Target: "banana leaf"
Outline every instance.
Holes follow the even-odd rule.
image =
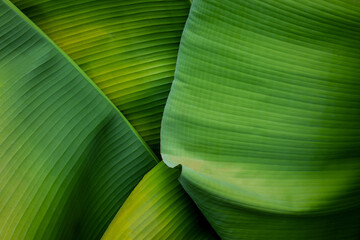
[[[170,167],[182,165],[181,183],[220,236],[224,239],[357,239],[360,235],[360,93],[360,4],[356,1],[284,1],[238,1],[234,0],[214,1],[195,0],[193,4],[182,36],[173,84],[164,113],[161,135],[162,158]]]
[[[44,0],[13,0],[12,2],[20,9],[78,64],[120,110],[155,152],[159,152],[160,125],[163,111],[173,78],[180,37],[188,14],[190,3],[186,0],[143,0],[121,1],[115,0],[107,1],[85,0]]]
[[[114,105],[74,62],[59,48],[33,23],[8,1],[0,0],[0,239],[99,239],[124,201],[144,175],[159,161],[139,135]]]
[[[197,240],[202,239],[207,240],[214,239],[218,239],[218,237],[207,221],[181,186],[178,180],[180,173],[180,169],[170,169],[161,161],[148,173],[144,177],[135,188],[121,208],[105,233],[102,240],[131,239],[172,239]]]

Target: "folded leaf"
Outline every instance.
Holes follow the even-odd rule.
[[[174,81],[164,114],[162,133],[162,153],[165,163],[171,166],[182,164],[183,170],[181,181],[187,191],[222,238],[245,239],[357,239],[360,229],[358,216],[360,183],[360,5],[355,1],[237,1],[233,0],[217,1],[196,0],[193,4],[182,37]]]
[[[129,239],[184,239],[188,240],[193,239],[218,239],[217,235],[203,216],[181,186],[178,180],[180,173],[179,169],[169,169],[162,161],[148,173],[145,176],[135,188],[121,208],[105,233],[102,240]]]
[[[164,106],[168,95],[173,77],[180,38],[188,13],[190,3],[186,0],[139,0],[125,1],[113,0],[109,1],[83,0],[74,1],[64,0],[53,1],[49,0],[42,1],[34,0],[13,0],[13,2],[73,59],[116,105],[154,151],[159,152],[160,125]]]
[[[124,201],[145,173],[157,164],[157,159],[120,112],[72,60],[68,57],[42,32],[8,1],[0,0],[0,239],[99,239]]]

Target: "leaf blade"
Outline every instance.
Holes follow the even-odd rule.
[[[169,166],[183,165],[182,184],[203,212],[220,236],[224,238],[263,239],[270,224],[255,231],[255,225],[240,227],[247,222],[240,215],[247,210],[272,215],[276,219],[293,219],[300,222],[303,217],[324,218],[313,224],[319,224],[319,229],[309,227],[308,232],[297,233],[296,224],[278,224],[278,235],[274,234],[273,238],[290,236],[295,239],[301,239],[307,234],[307,239],[335,239],[344,237],[355,238],[358,226],[353,222],[342,232],[341,221],[337,222],[331,233],[321,224],[327,217],[334,219],[350,209],[358,211],[359,187],[359,138],[360,100],[358,94],[359,58],[358,3],[327,1],[298,2],[294,1],[242,1],[208,2],[199,0],[193,3],[181,41],[173,86],[165,109],[161,135],[162,141],[162,157]],[[355,220],[357,216],[348,216],[348,221]],[[254,235],[241,235],[252,230]]]
[[[217,235],[198,210],[196,206],[181,187],[178,178],[180,174],[180,169],[169,169],[163,162],[159,162],[152,170],[147,173],[128,198],[109,226],[102,239],[177,239],[218,239]]]
[[[1,133],[0,190],[0,236],[5,239],[13,238],[44,239],[84,238],[89,239],[100,236],[128,195],[144,174],[157,163],[156,157],[117,109],[74,63],[32,23],[8,1],[1,1],[0,46],[1,52],[0,69],[1,73],[0,82]]]
[[[159,144],[160,124],[164,107],[172,81],[180,38],[190,5],[187,1],[133,1],[129,2],[119,1],[112,1],[100,2],[87,0],[83,1],[28,1],[12,1],[78,64],[120,110],[155,152],[159,152]]]

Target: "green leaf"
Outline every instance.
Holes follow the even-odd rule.
[[[132,190],[141,179],[143,175],[156,165],[157,159],[120,112],[72,60],[67,56],[30,21],[8,1],[0,1],[0,222],[0,239],[96,239],[100,238],[113,217]]]
[[[159,152],[160,125],[163,111],[173,78],[180,37],[188,14],[190,3],[186,0],[139,0],[125,1],[113,0],[109,1],[79,0],[75,1],[63,0],[54,1],[48,0],[43,1],[33,0],[13,0],[13,2],[73,59],[112,101],[120,110],[155,152]]]
[[[189,197],[181,186],[178,180],[180,173],[180,169],[169,169],[162,161],[148,173],[145,176],[135,188],[121,208],[105,233],[102,240],[129,239],[184,239],[188,240],[193,239],[218,239],[217,235]]]
[[[354,1],[231,1],[213,1],[195,0],[192,6],[181,41],[173,86],[165,109],[161,135],[163,160],[170,166],[183,165],[182,184],[221,237],[228,239],[356,239],[360,233],[359,219],[360,165],[360,5]]]

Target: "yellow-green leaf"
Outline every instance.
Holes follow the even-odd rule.
[[[102,240],[145,239],[165,239],[188,240],[192,239],[196,240],[201,239],[207,240],[214,239],[218,239],[217,235],[193,202],[181,186],[178,180],[180,173],[180,169],[169,169],[162,161],[148,173],[144,177],[135,188],[119,211],[102,238]]]

